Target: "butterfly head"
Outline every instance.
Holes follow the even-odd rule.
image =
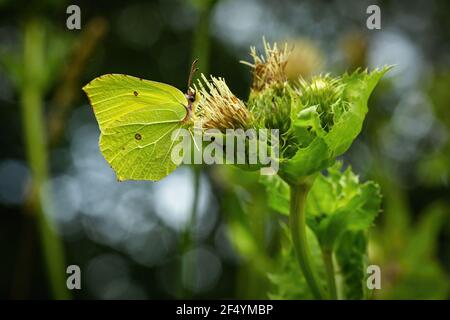
[[[194,88],[189,88],[186,93],[185,96],[187,100],[187,105],[185,106],[187,111],[187,113],[183,121],[184,122],[188,121],[190,119],[194,116],[196,111],[196,107],[200,99],[200,95],[197,90],[193,89]]]
[[[185,93],[186,99],[187,99],[189,104],[193,104],[195,101],[196,100],[196,96],[197,94],[195,89],[189,88],[187,91],[186,95]]]
[[[190,112],[195,111],[195,106],[198,102],[200,99],[200,95],[197,90],[191,88],[190,87],[185,95],[188,102],[187,108]]]

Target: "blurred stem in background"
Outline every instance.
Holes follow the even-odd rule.
[[[26,22],[24,28],[23,53],[23,80],[21,90],[21,102],[23,127],[27,158],[32,174],[33,181],[32,188],[31,205],[36,215],[46,266],[53,297],[57,299],[66,299],[70,298],[65,282],[65,265],[63,249],[63,245],[56,231],[51,215],[50,185],[48,180],[48,156],[43,109],[43,99],[46,78],[45,47],[45,29],[43,23],[37,19],[31,19]],[[43,202],[47,204],[44,211]]]
[[[220,194],[219,201],[226,229],[226,237],[233,249],[238,255],[238,264],[234,298],[240,299],[267,299],[271,284],[268,279],[267,274],[272,272],[275,268],[280,251],[280,236],[277,218],[267,204],[267,198],[262,185],[258,183],[260,173],[243,171],[233,166],[216,166],[212,172],[212,181],[215,194]]]
[[[213,8],[216,2],[215,0],[192,0],[192,4],[196,9],[198,13],[198,18],[196,26],[194,30],[193,38],[193,42],[192,53],[193,59],[198,59],[197,66],[200,72],[195,75],[197,79],[201,73],[208,74],[209,68],[210,38],[209,40],[211,13]]]
[[[192,0],[190,4],[197,10],[198,18],[196,26],[193,34],[192,57],[192,61],[197,60],[197,67],[199,70],[194,75],[193,81],[197,80],[201,73],[208,74],[209,70],[209,58],[210,44],[209,33],[210,17],[212,9],[216,1],[214,0]],[[182,252],[186,252],[196,247],[196,235],[195,233],[197,221],[197,215],[201,186],[201,175],[202,167],[198,165],[192,166],[193,178],[193,189],[194,193],[191,210],[189,224],[183,237]],[[196,268],[196,257],[182,263],[182,283],[187,281],[195,284]],[[183,277],[187,277],[186,281],[183,281]]]
[[[11,78],[29,79],[18,83],[18,88],[22,88],[22,101],[23,127],[26,139],[28,159],[30,163],[36,163],[35,176],[45,173],[39,180],[39,186],[46,185],[48,170],[47,165],[48,149],[58,144],[62,139],[66,124],[67,117],[74,102],[80,96],[80,77],[95,49],[106,33],[108,28],[107,21],[101,17],[95,17],[87,22],[80,37],[73,46],[65,45],[62,51],[55,50],[54,43],[66,39],[60,35],[44,38],[44,31],[45,23],[41,20],[28,23],[25,29],[29,44],[23,46],[27,51],[22,60],[13,65],[17,65],[19,70],[26,66],[26,70],[18,72],[23,76],[15,74],[16,68],[9,69]],[[29,213],[23,223],[23,229],[20,234],[20,247],[18,254],[12,288],[12,297],[20,299],[28,298],[32,268],[30,264],[33,254],[33,242],[32,233],[35,221],[29,219],[35,217],[39,210],[39,217],[44,217],[39,197],[43,194],[47,204],[46,210],[51,210],[50,189],[43,190],[33,185],[32,190],[27,197],[25,210]],[[57,77],[61,78],[55,91],[49,107],[48,126],[44,124],[42,106],[44,93],[52,81]],[[40,29],[35,31],[38,35],[34,35],[30,25],[38,25]],[[43,230],[47,227],[51,228],[48,221],[44,221]],[[50,49],[57,59],[48,57]],[[51,236],[47,241],[43,239],[42,244],[49,242],[52,247]],[[70,60],[66,63],[70,47],[71,53]],[[48,128],[48,135],[46,138],[44,132]],[[48,237],[45,230],[41,236]],[[36,146],[36,140],[42,142]],[[48,43],[54,41],[53,46]],[[37,48],[40,52],[33,52]],[[59,67],[65,64],[64,68]],[[39,108],[34,107],[39,104]],[[40,154],[44,156],[34,156]]]
[[[108,23],[106,19],[102,17],[94,17],[83,26],[83,31],[80,37],[77,41],[71,53],[71,61],[64,69],[62,75],[62,80],[56,90],[50,105],[50,110],[48,118],[48,128],[49,134],[48,138],[50,146],[57,145],[63,136],[63,133],[66,126],[67,118],[75,101],[80,95],[80,78],[89,60],[97,47],[98,43],[103,39],[108,29]]]
[[[270,210],[266,204],[266,199],[264,193],[259,190],[251,190],[251,187],[245,188],[250,192],[251,204],[243,205],[242,200],[239,196],[240,191],[232,188],[225,191],[228,195],[229,199],[224,199],[227,203],[225,208],[227,215],[227,226],[229,229],[229,236],[233,244],[243,259],[243,263],[238,272],[236,288],[236,296],[241,299],[267,299],[267,293],[270,286],[267,280],[267,274],[274,270],[275,258],[279,249],[275,243],[275,248],[271,248],[267,245],[272,241],[268,241],[268,228],[271,222],[272,215]],[[234,179],[230,183],[240,183]],[[277,239],[273,239],[276,244]]]

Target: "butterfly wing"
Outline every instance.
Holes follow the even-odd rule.
[[[171,151],[175,142],[172,138],[172,133],[182,126],[182,122],[187,113],[185,106],[188,102],[183,93],[177,89],[169,85],[125,75],[112,74],[96,78],[83,88],[89,98],[101,131],[99,146],[104,157],[114,170],[119,180],[161,180],[177,167],[171,160]]]

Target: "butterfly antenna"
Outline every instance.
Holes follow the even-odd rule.
[[[196,69],[196,65],[198,61],[198,59],[195,59],[192,63],[189,76],[188,81],[188,91],[191,86],[193,77],[193,76],[198,69],[197,67]]]

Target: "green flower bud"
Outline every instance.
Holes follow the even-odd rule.
[[[280,159],[280,175],[289,183],[296,183],[305,177],[324,169],[332,164],[336,158],[347,150],[361,131],[364,119],[368,110],[367,103],[371,93],[380,79],[390,68],[384,68],[380,70],[376,69],[370,73],[363,71],[359,71],[336,78],[332,78],[328,75],[313,78],[309,84],[302,79],[296,91],[300,99],[295,99],[298,103],[291,108],[291,128],[295,134],[299,147],[292,159]]]
[[[290,158],[295,154],[298,143],[294,133],[291,127],[291,119],[290,115],[292,106],[296,105],[295,99],[299,99],[298,95],[288,82],[284,82],[280,84],[274,84],[255,94],[251,95],[248,102],[248,106],[255,118],[256,127],[257,126],[261,128],[278,129],[280,136],[280,150],[282,158]]]

